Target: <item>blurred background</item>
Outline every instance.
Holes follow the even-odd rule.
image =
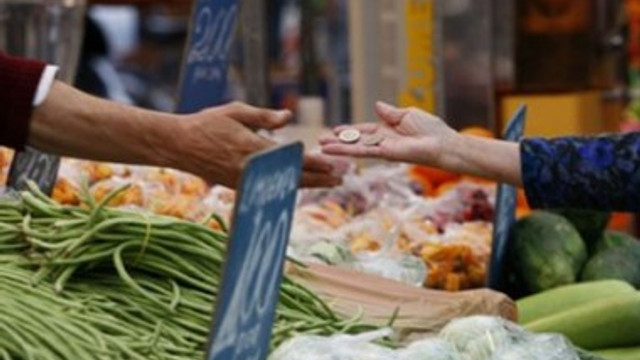
[[[515,108],[522,103],[529,104],[530,114],[527,135],[550,135],[615,131],[628,124],[637,96],[640,16],[638,0],[289,0],[267,1],[262,17],[268,38],[268,101],[270,106],[289,108],[299,113],[309,109],[322,110],[321,116],[299,116],[299,122],[320,120],[326,125],[374,120],[372,105],[375,100],[381,99],[407,106],[417,106],[444,116],[454,127],[481,126],[498,133]],[[84,89],[105,97],[150,108],[170,111],[175,107],[180,68],[192,3],[188,1],[94,1],[88,12],[82,58],[76,83]],[[234,98],[245,99],[243,67],[252,66],[252,60],[243,58],[241,42],[237,40],[230,75]]]

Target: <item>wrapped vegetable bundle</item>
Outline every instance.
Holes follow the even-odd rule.
[[[150,214],[105,208],[106,204],[126,188],[115,190],[98,202],[85,194],[83,199],[86,206],[64,206],[53,201],[34,189],[13,200],[0,199],[0,341],[0,358],[14,359],[202,359],[209,332],[211,316],[218,290],[227,237],[224,231],[216,232],[205,225]],[[311,291],[284,277],[272,342],[274,347],[296,334],[317,334],[356,333],[376,329],[355,319],[342,319]]]
[[[555,334],[531,334],[517,325],[500,318],[479,316],[455,319],[445,327],[438,336],[415,342],[405,348],[394,350],[385,349],[362,340],[367,338],[362,335],[353,336],[311,337],[303,335],[286,342],[272,354],[269,360],[359,360],[363,359],[380,360],[396,359],[401,360],[603,360],[596,356],[574,348],[564,336]]]

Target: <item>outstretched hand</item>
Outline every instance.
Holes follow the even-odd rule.
[[[414,108],[402,109],[380,102],[376,106],[376,112],[382,122],[337,127],[332,134],[319,139],[325,154],[358,157],[378,158],[393,161],[398,161],[437,166],[441,163],[444,156],[443,150],[449,147],[458,138],[458,133],[449,127],[439,118],[426,112]],[[344,144],[339,140],[338,135],[347,128],[354,128],[360,131],[363,137],[372,136],[381,136],[382,140],[378,144],[368,145],[363,141],[353,144]]]
[[[254,107],[241,103],[233,103],[210,109],[191,115],[191,123],[188,129],[184,132],[190,139],[187,144],[192,157],[184,160],[193,163],[188,165],[189,171],[194,172],[213,182],[227,186],[234,187],[237,183],[247,158],[251,154],[268,149],[277,145],[275,142],[254,132],[259,129],[274,130],[283,127],[290,121],[291,114],[288,110],[276,111]],[[330,174],[334,167],[321,156],[306,154],[304,159],[302,179],[302,186],[309,187],[325,187],[339,185],[342,180]]]

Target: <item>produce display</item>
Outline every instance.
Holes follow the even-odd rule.
[[[513,301],[501,294],[483,288],[490,256],[495,184],[424,167],[385,164],[361,169],[350,163],[341,188],[300,191],[288,256],[311,267],[289,272],[283,282],[272,339],[270,360],[434,359],[439,360],[595,360],[640,359],[640,242],[628,234],[606,230],[610,214],[568,209],[531,212],[521,191],[518,198],[518,222],[514,225],[509,251],[509,275],[517,296],[518,325],[501,318],[469,314],[492,314],[516,320]],[[231,189],[208,185],[202,179],[173,170],[64,159],[51,199],[33,188],[28,192],[0,194],[0,357],[7,359],[202,359],[211,323],[235,196]],[[353,270],[405,283],[367,278],[355,287],[339,280]],[[6,178],[12,154],[0,149],[0,177]],[[397,289],[371,299],[376,284],[385,289]],[[335,269],[313,278],[303,274],[323,268]],[[491,301],[490,312],[479,304]],[[428,297],[413,291],[432,292]]]
[[[512,274],[516,275],[512,284],[515,293],[530,295],[517,300],[519,323],[531,332],[563,334],[574,344],[608,360],[629,359],[640,359],[640,294],[637,290],[640,285],[640,242],[630,235],[605,229],[610,215],[591,211],[569,210],[550,212],[536,212],[519,220],[514,226],[510,257]]]
[[[213,230],[203,222],[199,223],[131,210],[110,208],[108,204],[131,187],[124,185],[97,201],[87,191],[79,193],[83,206],[62,205],[40,193],[34,186],[14,199],[4,197],[0,202],[0,274],[0,353],[4,358],[51,359],[201,359],[209,331],[212,309],[216,299],[226,238],[226,221],[213,216],[223,231]],[[549,335],[534,336],[499,318],[484,317],[466,318],[453,322],[441,331],[441,341],[421,340],[399,350],[390,331],[362,322],[360,312],[343,318],[317,295],[289,277],[285,277],[272,338],[272,348],[310,351],[309,356],[287,355],[278,350],[271,355],[272,359],[313,359],[314,344],[304,347],[289,345],[299,339],[366,339],[372,332],[378,335],[368,348],[389,356],[385,359],[419,359],[439,353],[452,359],[506,359],[526,355],[535,360],[543,353],[563,359],[579,359],[577,350],[562,337]],[[344,351],[337,358],[324,348],[325,359],[352,359],[362,346],[345,346],[331,351]],[[393,325],[400,312],[390,313],[387,324]]]
[[[495,185],[472,178],[466,178],[432,169],[419,167],[383,165],[360,170],[352,166],[345,176],[345,185],[333,190],[302,190],[291,239],[290,256],[305,262],[322,262],[382,276],[417,286],[453,291],[484,287],[487,265],[490,256]],[[206,221],[211,228],[220,229],[218,221],[206,219],[210,213],[217,213],[226,222],[230,221],[235,195],[233,191],[219,186],[210,187],[199,178],[173,170],[82,161],[64,158],[52,197],[61,204],[77,206],[81,204],[80,190],[85,184],[93,197],[100,201],[112,190],[126,184],[131,185],[108,202],[109,206],[148,212],[198,222]],[[11,154],[0,150],[0,173],[6,174]]]
[[[16,199],[0,199],[0,357],[7,359],[202,359],[210,328],[211,316],[218,291],[226,239],[226,234],[201,224],[151,214],[104,207],[128,189],[124,187],[107,194],[100,202],[82,194],[85,206],[60,205],[37,191],[25,192]],[[340,318],[313,292],[285,277],[282,287],[272,342],[274,347],[295,334],[317,334],[356,333],[375,330],[375,326],[363,325],[357,316],[352,319]]]
[[[538,211],[520,219],[514,225],[510,247],[510,271],[514,276],[512,283],[516,293],[528,295],[577,282],[613,279],[625,281],[637,288],[640,286],[640,241],[627,234],[605,230],[609,215],[592,212],[583,212],[585,218],[574,215],[581,211],[572,211],[567,219],[566,212],[548,212]]]
[[[302,194],[291,239],[291,255],[307,261],[319,261],[339,266],[352,268],[419,286],[454,291],[484,286],[487,264],[491,250],[494,186],[466,181],[458,181],[438,197],[426,197],[416,193],[412,187],[412,178],[406,174],[411,169],[404,166],[367,168],[357,175],[345,177],[345,185],[338,189],[306,191]]]
[[[534,332],[550,332],[563,334],[576,345],[588,350],[598,353],[605,353],[611,349],[629,348],[628,352],[633,353],[631,349],[640,346],[640,293],[627,283],[616,280],[606,280],[576,284],[560,287],[522,299],[517,302],[520,318],[520,323],[527,329]],[[627,350],[615,350],[625,354]]]

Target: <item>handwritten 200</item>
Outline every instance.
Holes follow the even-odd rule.
[[[194,77],[196,79],[206,79],[211,80],[225,73],[225,65],[229,56],[233,40],[238,6],[234,4],[226,8],[213,10],[211,6],[204,6],[197,15],[195,21],[194,42],[187,56],[187,63],[194,66],[196,70]]]

